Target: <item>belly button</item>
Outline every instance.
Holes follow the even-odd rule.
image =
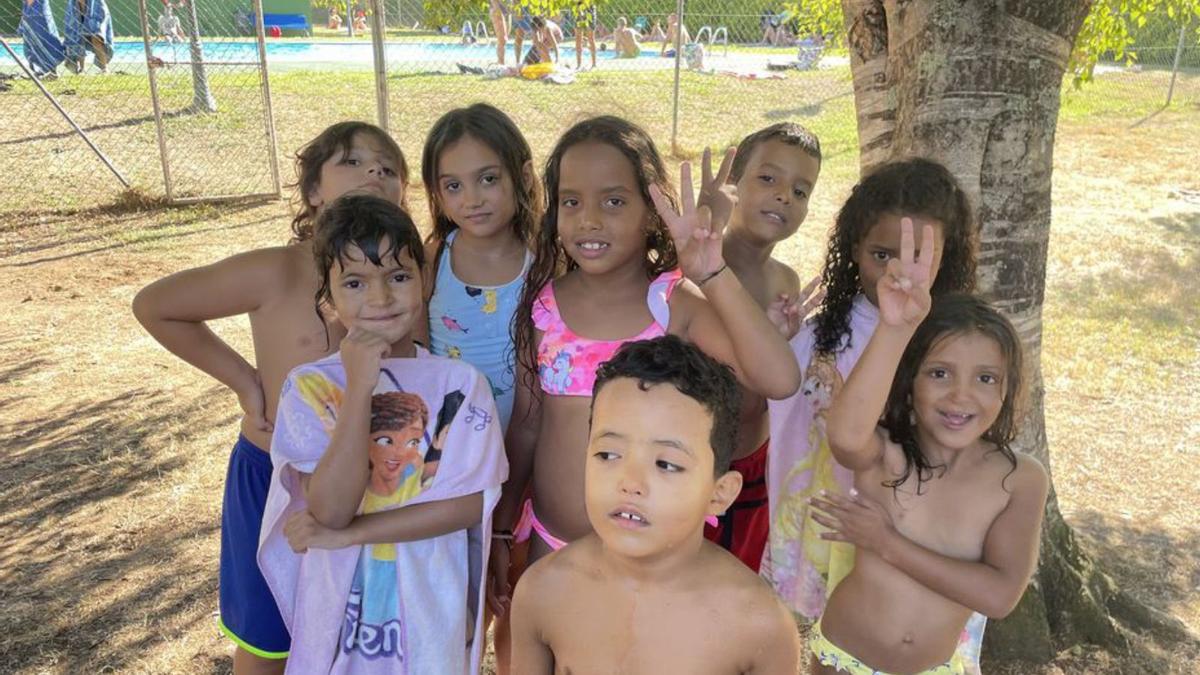
[[[910,633],[906,633],[901,640],[905,644],[912,644],[914,640],[913,639],[913,635]]]

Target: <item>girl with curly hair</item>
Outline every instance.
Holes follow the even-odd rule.
[[[771,512],[770,537],[761,570],[793,612],[810,621],[820,616],[829,593],[853,565],[854,548],[821,538],[828,530],[810,518],[809,499],[822,492],[846,495],[853,485],[853,473],[836,462],[826,436],[826,412],[866,346],[879,320],[877,285],[891,260],[900,256],[901,219],[911,219],[918,234],[915,245],[918,250],[932,252],[931,295],[935,298],[951,292],[970,292],[974,289],[977,251],[977,231],[970,203],[955,177],[942,165],[929,159],[916,158],[886,163],[859,181],[840,210],[830,236],[822,278],[826,296],[818,312],[790,341],[803,375],[800,391],[787,399],[769,401],[770,437],[780,441],[768,456],[768,496]],[[924,225],[931,225],[932,241],[923,236]],[[971,624],[980,636],[983,621]]]

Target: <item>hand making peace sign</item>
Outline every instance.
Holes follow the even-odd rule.
[[[712,277],[725,266],[722,253],[722,232],[726,221],[714,221],[710,207],[706,205],[697,206],[694,188],[691,181],[691,162],[683,162],[680,167],[680,184],[681,188],[680,211],[676,212],[657,185],[651,185],[649,191],[655,207],[670,233],[676,248],[680,268],[687,278],[698,283]]]
[[[931,303],[930,290],[933,277],[932,268],[935,255],[934,228],[927,223],[922,230],[922,247],[919,255],[914,255],[915,249],[912,218],[904,217],[901,221],[901,255],[888,261],[886,272],[877,282],[877,295],[880,320],[887,325],[897,327],[916,327],[929,312]]]
[[[722,228],[729,223],[738,202],[736,185],[728,182],[737,148],[727,148],[715,178],[712,172],[712,150],[706,147],[702,156],[702,178],[697,202],[697,206],[708,206],[712,214],[712,222],[722,224]]]

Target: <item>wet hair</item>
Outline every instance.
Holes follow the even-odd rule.
[[[407,212],[391,201],[372,195],[351,192],[339,198],[327,207],[318,219],[313,238],[313,254],[319,278],[319,287],[315,295],[316,311],[323,324],[325,320],[320,307],[331,300],[330,273],[334,264],[342,264],[350,247],[357,247],[372,264],[381,267],[383,258],[389,256],[398,263],[402,254],[408,252],[419,268],[424,267],[424,254],[418,230]],[[381,242],[388,240],[389,247],[381,251]]]
[[[754,150],[763,143],[775,140],[795,147],[821,162],[822,158],[820,143],[818,137],[804,126],[791,122],[780,122],[761,129],[745,137],[739,144],[732,164],[729,178],[730,182],[737,183],[742,177]]]
[[[539,16],[534,16],[531,20],[531,25],[535,28],[540,29],[546,27],[546,21],[543,17]]]
[[[536,393],[536,349],[532,310],[540,291],[557,277],[578,267],[559,242],[557,226],[561,161],[566,152],[575,146],[586,143],[599,143],[613,147],[626,157],[634,170],[639,194],[646,204],[652,223],[646,235],[645,271],[649,280],[678,266],[676,251],[665,225],[655,210],[649,191],[649,185],[656,185],[674,208],[674,189],[661,158],[649,135],[639,126],[616,116],[600,116],[584,120],[569,128],[558,141],[546,163],[543,176],[547,206],[534,244],[534,259],[529,269],[514,320],[514,339],[518,362],[526,367],[528,376],[522,384]]]
[[[945,340],[969,334],[979,334],[992,340],[999,346],[1004,362],[1003,385],[1004,389],[1003,402],[997,418],[982,437],[1009,460],[1015,471],[1016,459],[1011,445],[1017,434],[1016,424],[1022,407],[1024,373],[1023,352],[1019,336],[1009,320],[980,298],[964,293],[951,293],[935,299],[930,313],[918,327],[902,355],[885,405],[881,423],[888,433],[890,440],[901,447],[905,458],[904,473],[893,481],[885,481],[883,485],[895,489],[904,483],[915,469],[918,477],[917,491],[919,495],[922,483],[932,477],[934,471],[945,467],[930,464],[919,448],[914,413],[913,393],[915,382],[929,353]]]
[[[665,383],[671,384],[681,393],[702,405],[711,416],[710,444],[714,454],[714,476],[718,477],[727,472],[736,446],[741,400],[741,391],[731,368],[707,355],[698,348],[673,335],[667,335],[651,339],[627,342],[620,347],[612,358],[598,367],[593,392],[593,402],[605,385],[617,378],[636,379],[641,390],[646,391],[652,386]]]
[[[951,292],[972,292],[976,282],[977,233],[968,199],[953,175],[941,163],[921,158],[885,163],[858,183],[839,212],[830,239],[821,280],[827,294],[815,319],[815,350],[831,355],[851,345],[850,311],[855,297],[862,291],[860,274],[853,252],[884,214],[890,213],[920,216],[942,222],[944,245],[939,268],[930,293],[935,297]]]
[[[407,392],[389,392],[373,395],[371,400],[370,433],[376,433],[380,431],[395,431],[404,429],[418,421],[423,428],[428,427],[429,415],[428,408],[420,396]]]
[[[346,121],[331,125],[299,150],[296,156],[297,182],[290,186],[297,191],[293,199],[297,213],[292,222],[294,241],[305,241],[313,237],[313,225],[317,217],[318,208],[311,205],[310,200],[319,186],[322,166],[332,157],[339,153],[345,157],[351,150],[354,137],[363,133],[380,145],[385,153],[394,161],[403,187],[407,186],[409,179],[409,170],[403,153],[398,145],[389,135],[376,125],[359,121]],[[402,190],[401,206],[407,208],[406,198]]]
[[[465,137],[469,137],[486,146],[500,158],[501,168],[509,177],[513,185],[516,209],[512,225],[513,233],[524,244],[529,245],[535,234],[542,209],[539,189],[536,180],[525,181],[525,166],[532,163],[532,153],[529,145],[512,119],[499,109],[486,103],[477,103],[470,106],[451,110],[438,119],[428,133],[422,156],[422,173],[433,229],[426,241],[438,243],[438,258],[446,240],[458,227],[445,213],[441,206],[439,177],[441,156],[445,150]]]

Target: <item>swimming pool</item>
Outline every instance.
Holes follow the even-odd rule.
[[[372,44],[368,41],[308,41],[270,40],[266,43],[267,61],[272,68],[292,69],[320,63],[321,68],[371,69],[373,62]],[[408,42],[387,42],[384,47],[389,71],[430,72],[456,72],[458,62],[482,67],[495,61],[496,53],[494,44],[465,45],[452,43]],[[214,64],[252,64],[258,61],[257,42],[245,40],[211,39],[203,42],[205,61]],[[612,61],[622,69],[647,70],[673,67],[674,59],[660,57],[657,50],[644,49],[636,59],[616,59],[612,48],[598,52],[597,60]],[[134,67],[145,64],[143,43],[139,40],[119,40],[114,43],[113,68]],[[153,55],[168,64],[189,61],[189,44],[160,41],[152,45]],[[709,58],[727,62],[750,61],[765,63],[767,57],[785,59],[795,52],[785,48],[774,54],[731,54],[723,59],[712,53]],[[573,64],[576,53],[573,46],[560,46],[560,59]],[[0,52],[0,67],[16,67],[6,52]],[[511,40],[507,47],[506,63],[514,63]],[[585,63],[591,56],[585,51]]]

